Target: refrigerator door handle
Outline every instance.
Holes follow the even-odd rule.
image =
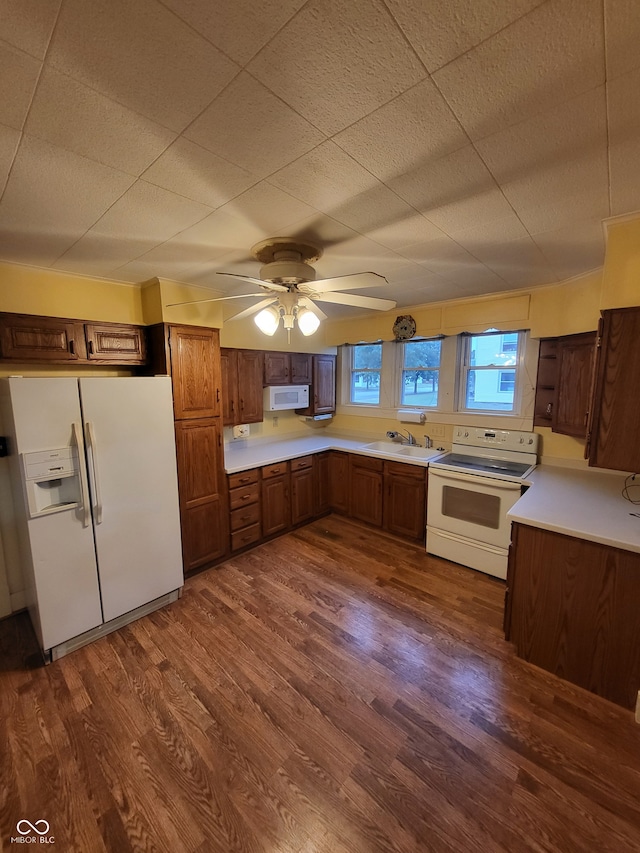
[[[102,523],[102,516],[103,510],[100,487],[96,455],[97,453],[97,446],[93,424],[87,420],[86,425],[86,429],[91,460],[91,467],[93,491],[95,502],[94,511],[95,509],[95,520],[96,524]]]
[[[75,421],[72,425],[73,433],[78,453],[78,472],[81,495],[81,508],[83,515],[83,527],[88,527],[90,523],[90,504],[88,490],[83,474],[83,468],[81,462],[83,442],[82,440],[81,425]]]

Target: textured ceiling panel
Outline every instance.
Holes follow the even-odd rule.
[[[640,211],[640,50],[640,6],[636,0],[355,0],[135,0],[0,0],[0,259],[132,281],[158,276],[196,283],[231,294],[252,289],[215,271],[259,274],[250,246],[269,237],[287,236],[318,241],[325,252],[316,264],[318,276],[336,276],[370,269],[385,274],[389,283],[371,294],[398,299],[399,305],[541,285],[590,271],[604,262],[602,218]],[[333,305],[332,316],[349,316],[357,309]]]

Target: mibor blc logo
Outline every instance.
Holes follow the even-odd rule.
[[[49,835],[50,825],[45,819],[36,820],[34,824],[25,818],[17,822],[16,829],[18,835],[10,839],[11,843],[28,844],[52,844],[56,841],[53,836]]]

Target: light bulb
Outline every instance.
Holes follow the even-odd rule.
[[[318,328],[320,324],[320,320],[310,309],[302,308],[298,313],[297,317],[298,325],[301,333],[306,336],[313,334]]]
[[[259,312],[254,318],[254,322],[263,333],[269,336],[273,336],[278,328],[279,322],[279,313],[272,307],[268,307]]]

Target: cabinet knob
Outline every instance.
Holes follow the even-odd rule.
[[[546,409],[546,414],[551,415],[552,413],[552,409],[553,405],[552,403],[548,403]]]

